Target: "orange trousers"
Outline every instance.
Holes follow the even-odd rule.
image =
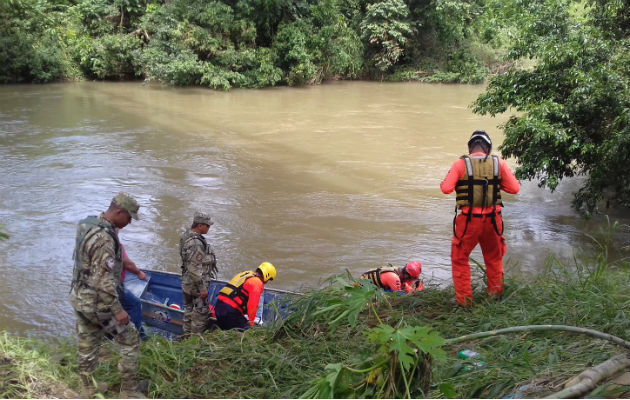
[[[467,216],[461,213],[456,219],[455,226],[456,235],[452,239],[451,254],[453,283],[457,302],[464,306],[470,306],[472,302],[472,295],[471,276],[469,260],[470,253],[479,244],[481,248],[486,269],[487,285],[487,293],[492,296],[497,297],[503,292],[503,257],[506,251],[505,239],[496,232],[490,216],[478,217],[472,217],[464,234]],[[503,225],[500,213],[495,218],[498,231],[502,233]]]

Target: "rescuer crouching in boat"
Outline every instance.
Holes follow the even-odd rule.
[[[226,286],[221,289],[218,295],[215,310],[217,320],[217,324],[221,329],[226,330],[232,329],[245,330],[254,325],[260,299],[264,289],[264,284],[276,277],[276,269],[271,263],[263,261],[255,271],[245,271],[236,275]]]
[[[419,261],[411,261],[404,267],[393,267],[390,263],[389,265],[373,269],[366,272],[361,276],[361,279],[368,279],[376,286],[388,291],[403,291],[409,293],[416,291],[421,291],[425,288],[420,277],[422,266]]]

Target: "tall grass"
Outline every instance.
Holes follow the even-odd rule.
[[[367,397],[371,396],[420,397],[501,398],[505,396],[540,397],[556,392],[568,378],[623,351],[621,347],[606,341],[575,333],[552,331],[519,332],[453,344],[439,344],[443,356],[424,346],[431,334],[433,344],[440,343],[439,338],[450,339],[473,333],[522,325],[568,325],[592,329],[630,340],[630,271],[627,258],[600,257],[593,260],[561,260],[552,256],[538,275],[526,278],[507,278],[505,294],[499,302],[488,299],[480,286],[474,290],[475,305],[469,310],[455,306],[452,288],[443,289],[429,285],[420,293],[398,296],[381,292],[368,285],[356,286],[349,276],[329,280],[325,288],[307,292],[291,305],[293,312],[285,321],[265,328],[257,327],[244,333],[215,331],[182,342],[171,342],[155,336],[141,346],[140,375],[151,380],[150,396],[160,398],[242,398]],[[11,359],[11,363],[0,362],[0,373],[10,377],[12,384],[1,386],[1,397],[49,397],[31,383],[35,380],[63,383],[66,387],[76,388],[76,351],[64,345],[61,359],[42,353],[33,354],[23,340],[5,335],[0,340],[0,360]],[[119,378],[116,370],[117,356],[108,343],[102,351],[102,361],[96,373],[97,378],[111,383],[108,397],[116,397]],[[466,348],[481,353],[485,366],[474,365],[480,360],[458,360],[457,352]],[[416,382],[429,375],[431,385],[424,388]],[[395,337],[399,347],[387,345],[388,335]],[[607,393],[601,386],[595,392],[600,397]],[[621,388],[622,395],[630,395],[630,388]],[[421,365],[429,366],[429,371],[418,372]],[[391,390],[385,391],[387,379],[391,379]],[[430,354],[437,354],[430,364],[420,364],[431,359]],[[394,368],[396,363],[410,368]]]
[[[39,398],[62,397],[77,397],[76,393],[69,389],[67,382],[76,385],[77,378],[75,372],[68,368],[67,356],[70,348],[63,342],[58,342],[59,347],[53,348],[39,341],[11,336],[4,332],[0,332],[0,398]]]

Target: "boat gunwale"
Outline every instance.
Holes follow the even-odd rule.
[[[174,277],[179,277],[181,283],[182,276],[181,274],[172,272],[152,270],[148,269],[141,269],[143,272],[151,274],[151,273],[155,273],[167,275],[170,275]],[[264,290],[265,291],[275,292],[289,294],[299,296],[303,294],[301,293],[284,289],[270,288],[265,287]],[[228,285],[229,281],[221,279],[212,279],[211,282],[216,282]],[[147,285],[150,283],[147,279]]]

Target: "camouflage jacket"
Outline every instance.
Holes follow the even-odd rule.
[[[182,290],[186,293],[194,296],[198,296],[202,290],[206,290],[212,278],[216,277],[217,270],[216,259],[213,249],[206,241],[203,235],[194,232],[189,229],[184,232],[180,238],[180,254],[182,261]]]
[[[101,313],[111,313],[115,314],[123,310],[118,297],[122,290],[122,285],[120,279],[122,268],[122,250],[113,226],[110,222],[103,218],[103,213],[99,217],[91,216],[79,222],[74,253],[74,267],[71,294],[71,305],[78,311],[84,314]]]

